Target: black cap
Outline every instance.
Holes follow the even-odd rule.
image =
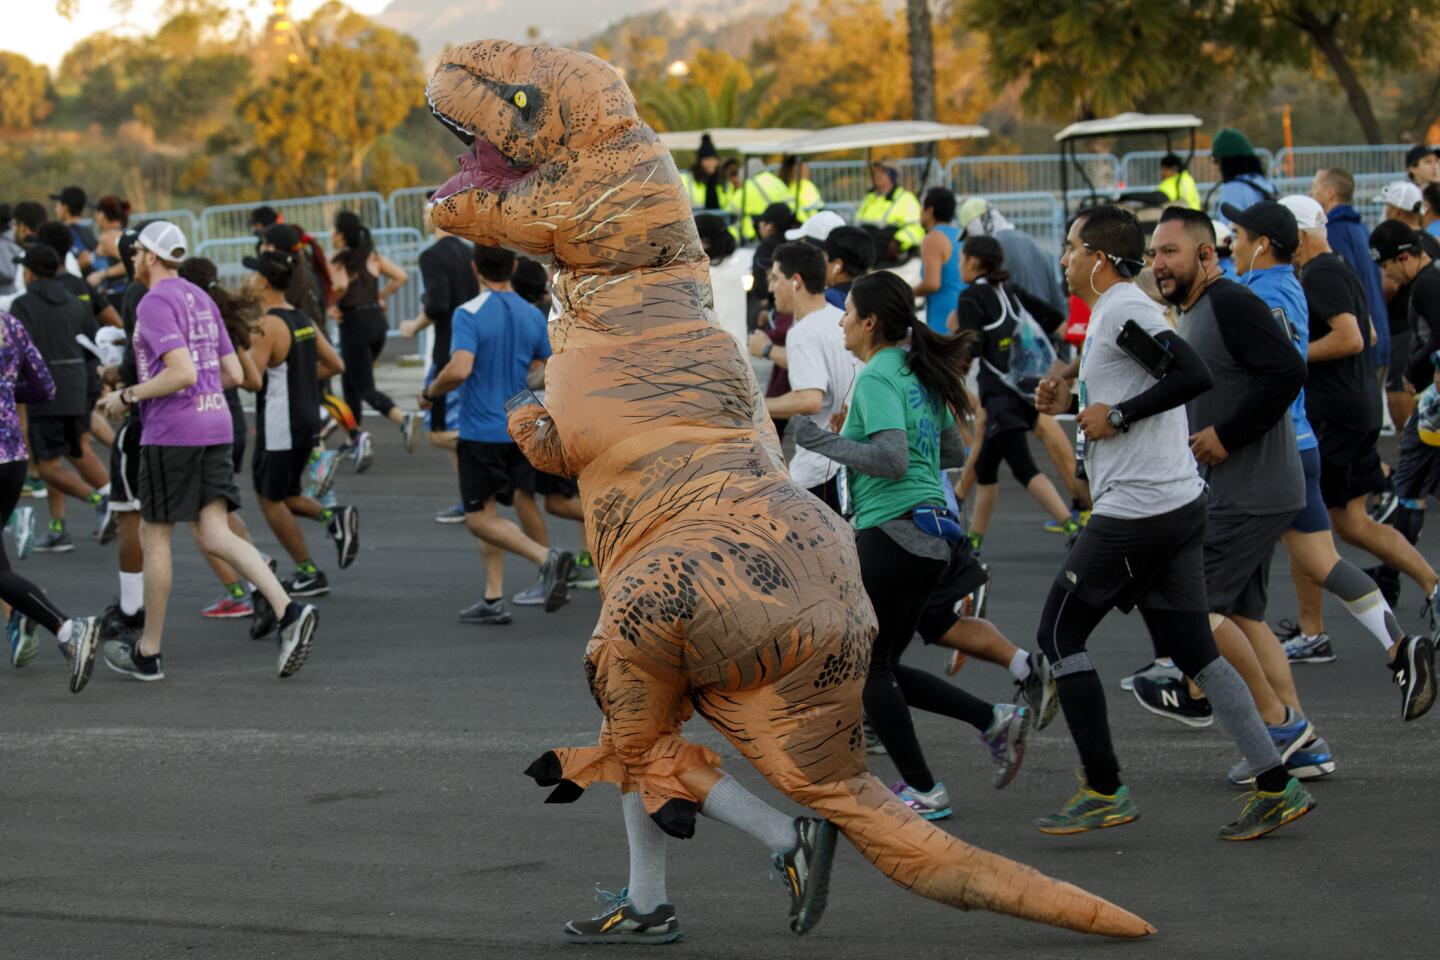
[[[788,227],[795,219],[793,211],[789,205],[777,202],[768,205],[762,213],[754,219],[758,222],[768,222],[779,227]]]
[[[1422,144],[1411,147],[1407,152],[1406,157],[1406,165],[1407,169],[1414,166],[1427,156],[1440,154],[1440,152],[1427,145]]]
[[[68,208],[73,214],[77,214],[84,210],[87,204],[87,195],[84,189],[78,186],[71,185],[63,188],[59,193],[50,195],[51,200],[60,202]]]
[[[277,290],[284,290],[288,288],[294,272],[294,260],[288,251],[273,250],[263,252],[255,256],[243,258],[242,263],[244,267],[260,274]]]
[[[45,244],[33,243],[26,245],[25,252],[23,256],[13,258],[13,262],[26,268],[39,277],[48,278],[53,277],[59,272],[61,265],[61,260],[53,248]]]
[[[1242,210],[1229,203],[1221,204],[1221,212],[1231,223],[1245,228],[1256,235],[1266,237],[1276,246],[1277,250],[1287,255],[1293,255],[1299,247],[1299,231],[1294,215],[1288,208],[1276,201],[1264,200]]]
[[[1394,219],[1384,221],[1372,231],[1369,241],[1370,251],[1373,260],[1379,264],[1394,259],[1403,253],[1416,253],[1422,248],[1417,232],[1403,222]]]
[[[282,223],[275,223],[265,228],[261,233],[260,238],[262,243],[268,244],[280,250],[290,252],[295,250],[302,243],[302,232],[293,225]]]

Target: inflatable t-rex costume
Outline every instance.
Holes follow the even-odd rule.
[[[690,837],[696,811],[719,776],[717,755],[682,738],[681,727],[696,709],[780,791],[835,823],[868,860],[903,887],[959,908],[982,908],[1092,933],[1134,938],[1154,931],[1145,921],[1092,894],[955,839],[916,815],[865,769],[860,702],[876,621],[861,583],[851,530],[816,499],[791,482],[749,362],[714,320],[708,265],[671,155],[639,117],[629,89],[613,67],[584,53],[485,40],[448,51],[427,88],[432,111],[471,148],[460,160],[461,171],[435,193],[431,211],[436,226],[476,242],[553,255],[560,266],[554,293],[562,314],[549,326],[554,355],[546,368],[546,409],[531,404],[511,412],[510,431],[537,470],[577,477],[605,603],[585,658],[591,689],[605,719],[597,746],[548,752],[527,771],[563,803],[602,780],[640,791],[653,820],[673,836]]]

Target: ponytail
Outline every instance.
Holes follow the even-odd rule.
[[[980,264],[982,271],[981,276],[989,283],[997,286],[1006,282],[1011,278],[1010,273],[1003,269],[1004,251],[998,240],[989,235],[975,235],[966,239],[962,247],[962,256],[969,257],[975,260]]]
[[[333,229],[345,239],[346,248],[334,257],[346,270],[352,276],[358,275],[365,268],[370,256],[374,251],[374,246],[369,229],[363,225],[358,215],[351,211],[342,211],[336,215]]]
[[[909,284],[890,271],[878,271],[855,280],[849,294],[858,318],[876,317],[877,333],[884,342],[897,343],[909,338],[910,347],[906,364],[925,390],[951,408],[957,418],[966,419],[973,413],[969,395],[964,385],[973,334],[967,331],[956,335],[939,335],[915,315],[913,291]]]

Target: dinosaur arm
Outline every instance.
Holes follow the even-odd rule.
[[[573,477],[575,473],[567,462],[558,432],[552,419],[544,407],[536,403],[514,409],[508,416],[508,430],[523,454],[538,471],[560,476]]]

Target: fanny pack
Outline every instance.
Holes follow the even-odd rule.
[[[913,509],[909,515],[916,527],[926,534],[938,537],[952,544],[958,543],[966,537],[956,514],[946,508],[931,506],[921,506]]]

